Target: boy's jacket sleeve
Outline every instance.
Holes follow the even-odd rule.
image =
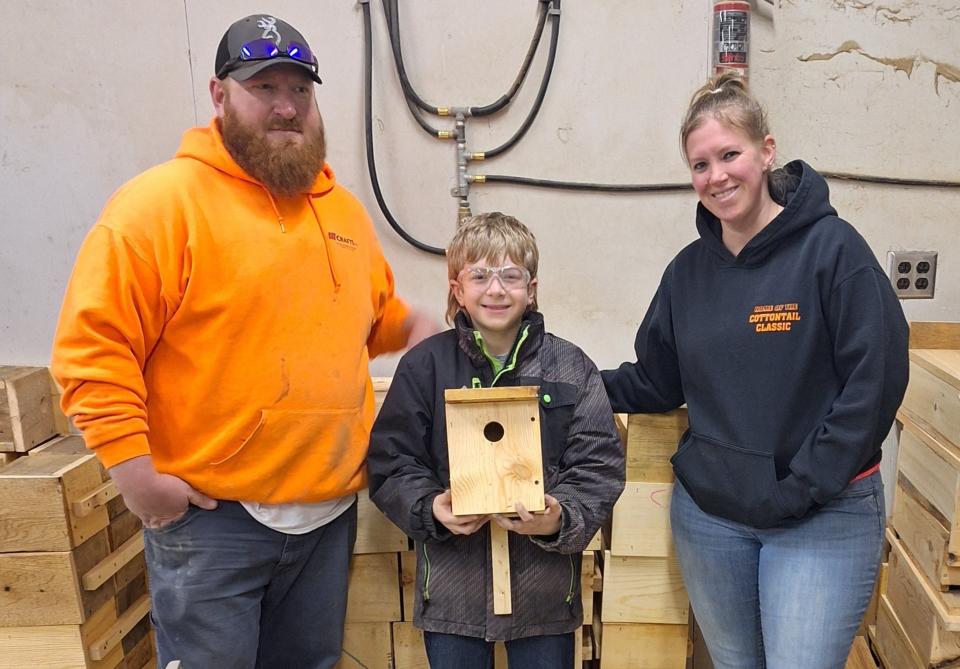
[[[444,491],[444,487],[434,473],[435,466],[429,449],[433,419],[433,389],[425,388],[416,383],[416,378],[431,378],[432,374],[426,373],[414,374],[412,370],[433,363],[432,359],[415,348],[401,359],[372,431],[367,462],[370,498],[390,520],[414,540],[422,542],[441,541],[453,536],[446,528],[435,522],[432,511],[432,504],[435,497]]]

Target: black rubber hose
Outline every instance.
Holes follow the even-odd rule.
[[[531,187],[581,191],[621,193],[687,191],[692,189],[692,185],[688,183],[642,184],[611,184],[576,182],[540,179],[527,177],[499,175],[485,175],[476,179],[475,184],[494,183],[503,183]]]
[[[414,238],[401,227],[389,210],[382,194],[376,170],[374,151],[372,120],[372,37],[370,9],[368,3],[362,3],[364,28],[365,102],[365,126],[366,156],[369,175],[377,202],[386,220],[402,239],[418,249],[436,255],[445,255],[444,249],[428,245]]]
[[[438,107],[425,102],[414,90],[408,78],[403,60],[399,23],[398,0],[382,0],[383,9],[387,19],[392,50],[396,69],[404,94],[414,105],[432,114],[438,115]],[[496,113],[508,105],[524,82],[542,37],[550,4],[549,0],[540,0],[541,5],[536,28],[526,55],[519,72],[507,93],[491,104],[471,107],[468,112],[473,116],[484,116]],[[558,6],[560,0],[554,0]]]
[[[410,98],[404,93],[404,99],[414,119],[425,132],[434,138],[440,138],[440,130],[430,125],[421,115]],[[393,50],[394,40],[393,27],[391,9],[386,1],[383,1],[383,10],[385,14],[391,47]],[[397,55],[394,51],[394,59]]]
[[[542,105],[554,66],[558,41],[560,14],[556,13],[552,17],[553,21],[549,51],[544,73],[536,99],[531,109],[523,123],[513,136],[501,145],[493,149],[482,152],[484,159],[496,157],[510,149],[526,134],[536,117]],[[560,0],[555,0],[554,3],[559,11]]]
[[[826,178],[880,184],[922,187],[945,188],[960,188],[960,182],[954,181],[903,178],[874,176],[870,175],[858,175],[846,173],[825,171],[819,173]]]
[[[399,24],[398,7],[395,0],[382,0],[383,9],[388,21],[388,29],[395,67],[405,97],[418,107],[425,111],[434,115],[439,115],[438,107],[425,102],[416,92],[410,83],[403,63],[399,32]]]
[[[549,4],[549,0],[540,0],[541,4],[536,28],[524,60],[516,77],[508,92],[495,102],[485,106],[475,106],[470,108],[470,114],[475,117],[479,117],[494,114],[508,105],[524,83],[534,56],[539,46],[545,26]]]
[[[475,184],[500,183],[531,187],[581,191],[627,193],[684,191],[691,190],[693,185],[684,183],[646,184],[608,184],[549,180],[518,176],[494,175],[476,176]],[[913,179],[832,172],[819,172],[824,178],[877,184],[940,188],[960,188],[960,182],[922,179]]]

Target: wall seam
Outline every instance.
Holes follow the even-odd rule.
[[[194,70],[192,56],[192,49],[187,6],[187,0],[183,0],[184,13],[184,17],[188,50],[188,67],[190,74],[191,93],[193,101],[194,121],[194,126],[199,126],[199,121],[195,82],[194,75]]]

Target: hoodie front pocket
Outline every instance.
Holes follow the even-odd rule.
[[[359,408],[350,410],[291,410],[263,409],[258,424],[234,452],[209,464],[228,489],[238,490],[238,499],[249,499],[250,491],[256,491],[257,501],[268,503],[280,503],[296,501],[312,501],[344,495],[360,486],[368,437]]]
[[[671,459],[677,477],[700,509],[708,513],[758,528],[770,527],[788,516],[779,498],[775,465],[772,454],[732,445],[689,431],[678,451]]]

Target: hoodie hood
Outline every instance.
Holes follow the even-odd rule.
[[[702,241],[710,251],[724,263],[745,266],[758,265],[786,239],[803,229],[837,213],[829,201],[829,190],[826,181],[804,161],[796,160],[775,171],[772,176],[774,186],[771,190],[772,199],[785,208],[749,242],[736,257],[723,245],[721,223],[702,203],[698,203],[696,225]]]
[[[235,161],[225,146],[220,130],[218,117],[214,116],[207,127],[189,129],[184,134],[176,154],[176,158],[190,158],[195,159],[231,176],[265,188],[262,184],[244,171]],[[334,173],[329,164],[325,163],[310,189],[309,194],[313,196],[323,195],[332,190],[336,182]]]

